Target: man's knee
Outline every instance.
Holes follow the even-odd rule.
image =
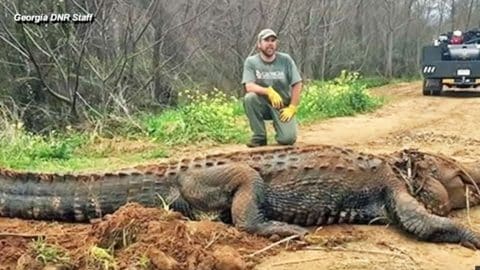
[[[249,105],[258,104],[260,102],[259,95],[253,92],[248,92],[244,97],[244,101],[245,105]]]
[[[295,134],[291,134],[291,135],[279,137],[276,139],[278,144],[283,145],[293,145],[296,141],[297,138]]]

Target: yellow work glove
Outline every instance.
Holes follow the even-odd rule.
[[[282,107],[283,107],[283,102],[281,97],[271,86],[267,88],[267,96],[271,103],[273,107],[278,109]]]
[[[290,105],[286,108],[285,108],[281,111],[280,118],[281,121],[286,122],[290,121],[294,115],[295,115],[297,111],[297,107],[294,105]]]

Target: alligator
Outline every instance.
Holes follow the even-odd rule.
[[[136,167],[111,173],[65,174],[21,172],[5,169],[0,170],[0,216],[28,219],[57,220],[82,222],[103,217],[129,202],[136,202],[146,206],[158,206],[160,201],[168,203],[172,209],[178,211],[191,218],[197,218],[199,213],[214,212],[223,217],[228,217],[235,226],[250,233],[266,236],[304,235],[309,231],[304,227],[341,223],[368,224],[393,224],[421,240],[435,242],[459,243],[469,248],[480,248],[480,235],[444,216],[452,209],[460,206],[460,199],[450,182],[454,182],[465,190],[468,185],[475,187],[480,175],[473,167],[465,169],[451,160],[415,151],[404,151],[384,156],[361,153],[348,149],[325,145],[316,146],[267,148],[252,151],[210,155],[203,157]],[[471,187],[472,197],[465,193],[463,198],[475,205],[479,202],[479,191]],[[445,194],[439,194],[440,184]],[[445,165],[456,167],[445,169]]]

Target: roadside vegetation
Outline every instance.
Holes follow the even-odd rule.
[[[199,89],[186,89],[180,93],[179,104],[175,109],[165,110],[159,113],[139,114],[132,119],[127,119],[118,127],[89,128],[68,127],[60,132],[53,131],[46,135],[39,135],[26,132],[21,122],[13,118],[12,113],[2,110],[0,140],[0,166],[17,169],[43,171],[72,171],[90,169],[102,169],[126,167],[132,164],[169,156],[176,147],[197,145],[230,144],[243,144],[249,139],[249,130],[241,100],[225,94],[216,88],[208,92],[203,92]],[[342,72],[336,79],[328,81],[311,81],[306,83],[298,113],[298,120],[302,126],[314,121],[327,118],[352,115],[370,111],[382,105],[383,100],[369,94],[368,88],[379,86],[387,83],[385,79],[377,78],[362,79],[358,73]]]
[[[47,244],[43,238],[38,238],[40,239],[35,240],[31,243],[31,247],[35,260],[43,265],[63,265],[65,269],[70,263],[71,259],[61,247],[54,245]]]

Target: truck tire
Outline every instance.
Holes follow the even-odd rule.
[[[423,84],[423,95],[429,96],[431,95],[436,96],[440,96],[442,92],[442,86],[441,79],[424,79]]]

